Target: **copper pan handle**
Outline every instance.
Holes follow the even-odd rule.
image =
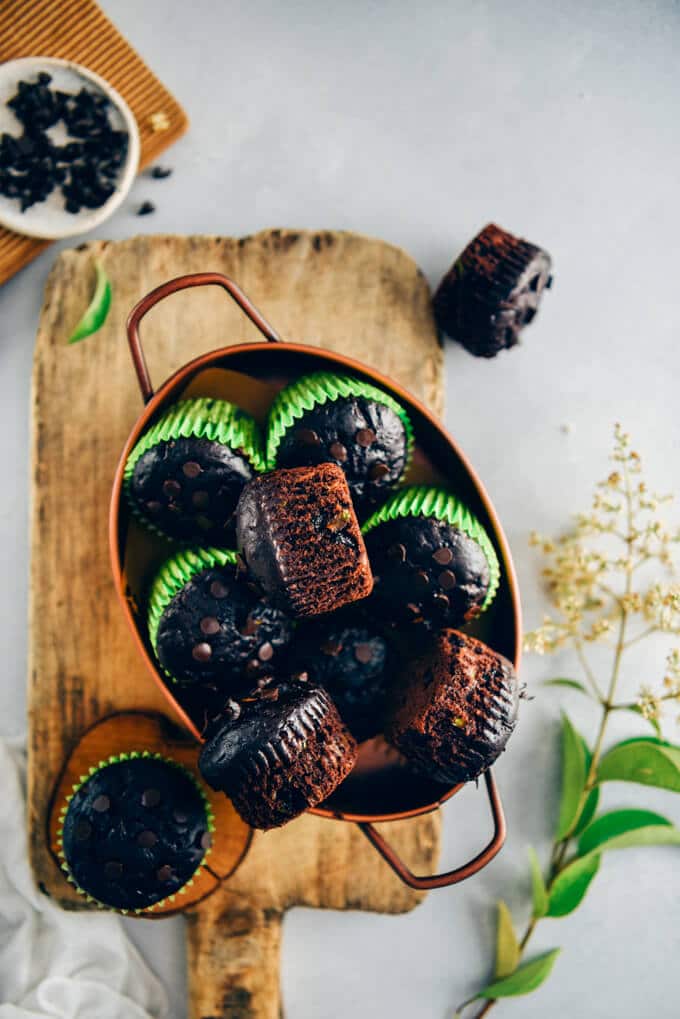
[[[420,876],[413,874],[373,825],[367,822],[360,822],[358,826],[392,869],[405,884],[417,890],[428,890],[445,887],[462,881],[475,874],[487,865],[497,854],[505,841],[506,833],[506,824],[500,796],[492,774],[489,769],[484,776],[494,824],[494,831],[492,839],[480,853],[467,863],[453,870],[435,875]]]
[[[127,333],[132,359],[144,402],[148,403],[154,394],[139,333],[140,322],[147,312],[163,299],[178,291],[198,286],[215,285],[223,287],[256,326],[269,342],[281,342],[281,337],[252,304],[240,288],[227,276],[214,272],[207,272],[184,275],[170,280],[154,289],[137,303],[129,315],[127,322]]]

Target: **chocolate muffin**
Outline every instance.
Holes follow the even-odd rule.
[[[233,545],[234,534],[233,514],[243,486],[265,467],[261,436],[254,420],[230,402],[209,398],[192,398],[175,404],[141,437],[127,460],[122,486],[134,514],[147,527],[175,540],[225,546]]]
[[[258,592],[238,567],[238,557],[235,552],[217,549],[188,549],[178,553],[166,562],[154,581],[150,592],[148,608],[149,640],[164,673],[173,681],[182,684],[212,684],[224,690],[237,692],[251,684],[254,678],[275,668],[292,635],[292,623],[284,613]]]
[[[310,616],[333,611],[370,593],[373,581],[366,551],[344,474],[338,465],[328,463],[315,466],[277,470],[254,479],[244,489],[237,506],[237,545],[249,571],[276,605],[294,617]]]
[[[477,616],[489,606],[498,588],[500,571],[496,553],[483,526],[455,496],[445,490],[423,486],[412,486],[395,495],[365,523],[363,529],[375,584],[370,604],[375,615],[387,625],[396,628],[412,623],[428,630],[458,625]]]
[[[246,823],[255,828],[268,829],[282,825],[326,799],[350,772],[356,760],[356,743],[342,721],[328,694],[321,688],[306,682],[293,681],[257,690],[239,703],[233,701],[222,719],[213,724],[199,758],[199,768],[207,783],[214,789],[224,791]]]
[[[323,624],[308,624],[298,631],[290,653],[292,673],[309,679],[312,683],[324,686],[330,694],[343,720],[358,742],[374,737],[382,728],[387,686],[389,681],[391,665],[387,642],[375,628],[369,628],[358,620],[345,620],[333,618]]]
[[[320,372],[303,377],[285,388],[277,396],[270,412],[267,439],[267,463],[270,468],[312,465],[328,462],[336,463],[345,473],[355,507],[365,509],[383,500],[404,476],[412,453],[413,431],[407,411],[388,394],[377,387],[352,377]]]
[[[105,907],[124,912],[153,910],[191,885],[205,857],[210,851],[213,816],[206,796],[188,771],[175,762],[147,752],[131,752],[103,761],[80,781],[62,809],[59,837],[61,865],[69,880],[84,897]]]
[[[492,764],[504,749],[516,725],[519,693],[518,679],[511,662],[481,642],[449,628],[438,633],[422,655],[405,664],[391,693],[385,736],[417,770],[442,783],[454,784],[475,779]]]
[[[460,343],[474,355],[489,358],[518,344],[521,330],[535,318],[544,290],[552,284],[550,255],[544,250],[492,224],[488,224],[469,244],[442,280],[434,296],[433,303],[436,321],[441,330]]]

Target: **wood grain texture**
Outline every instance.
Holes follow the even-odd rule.
[[[414,393],[440,412],[442,404],[442,359],[432,319],[428,286],[412,260],[400,249],[349,233],[269,231],[245,239],[141,237],[117,243],[97,242],[59,255],[48,281],[36,345],[32,410],[32,540],[29,684],[29,801],[30,852],[36,879],[63,904],[81,904],[56,867],[47,847],[45,821],[52,789],[66,759],[85,730],[103,716],[120,710],[165,711],[166,705],[138,659],[116,598],[108,562],[107,519],[112,479],[120,451],[142,407],[125,340],[124,319],[137,299],[171,276],[212,269],[233,277],[285,338],[324,346],[360,359],[405,383]],[[398,881],[355,826],[305,815],[284,829],[256,836],[246,860],[225,885],[202,905],[190,921],[190,968],[195,1017],[225,1016],[258,1019],[278,1014],[278,958],[281,916],[292,904],[398,912],[413,908],[421,897]],[[180,293],[152,312],[144,322],[144,342],[153,379],[159,382],[193,356],[216,347],[256,339],[257,332],[222,292],[211,290]],[[390,836],[416,872],[433,870],[438,852],[439,817],[435,814],[388,826]],[[93,255],[100,259],[111,279],[114,298],[107,322],[99,333],[70,348],[65,342],[89,299],[93,283]]]

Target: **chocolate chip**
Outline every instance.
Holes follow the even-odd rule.
[[[143,806],[149,808],[153,808],[159,805],[161,801],[161,792],[156,788],[151,787],[143,791],[141,801]]]
[[[255,675],[259,673],[260,667],[260,661],[256,659],[252,659],[247,662],[245,669],[247,675],[251,676]]]
[[[433,600],[434,607],[443,612],[445,612],[449,609],[450,605],[450,601],[447,595],[438,593],[433,596],[432,602]]]
[[[188,820],[188,816],[185,812],[178,809],[173,810],[173,818],[177,824],[186,824]]]
[[[330,455],[335,459],[341,462],[346,462],[347,458],[347,451],[344,445],[340,441],[335,441],[329,448]]]
[[[190,479],[194,479],[202,473],[202,468],[200,464],[194,461],[187,461],[182,467],[183,474]]]
[[[92,808],[98,813],[103,813],[109,810],[111,804],[108,796],[101,794],[93,801]]]
[[[320,651],[329,656],[336,657],[342,650],[343,646],[341,641],[334,641],[330,640],[320,644]]]
[[[154,846],[158,840],[157,834],[148,829],[140,832],[137,838],[137,844],[143,848],[150,848]]]
[[[147,511],[154,515],[160,513],[162,509],[162,504],[155,500],[151,500],[146,503],[146,507]]]
[[[322,443],[316,431],[306,428],[300,428],[295,431],[295,437],[297,441],[306,446],[318,446]]]
[[[443,547],[436,550],[432,555],[432,559],[438,564],[444,566],[449,564],[453,558],[453,553],[450,548]]]
[[[376,481],[380,480],[389,474],[389,469],[386,464],[379,462],[372,466],[369,472],[369,478]]]
[[[121,862],[116,860],[110,860],[105,863],[104,870],[105,875],[108,880],[114,880],[121,876],[123,870],[123,866]]]
[[[212,649],[209,643],[205,642],[201,642],[193,646],[191,654],[194,660],[200,663],[205,663],[209,661],[212,655]]]
[[[150,176],[155,179],[164,179],[170,176],[173,172],[172,168],[168,167],[158,166],[154,166],[150,172]]]
[[[147,200],[142,203],[138,208],[136,213],[138,216],[142,216],[150,214],[155,211],[155,205],[151,202]]]
[[[77,840],[84,841],[88,839],[92,833],[92,826],[87,820],[79,820],[75,827],[75,836]]]
[[[374,659],[374,647],[369,643],[360,643],[355,646],[354,651],[354,655],[357,661],[363,664],[367,664]]]
[[[358,445],[364,448],[370,447],[376,439],[376,434],[371,428],[362,428],[357,431],[355,435],[355,439]]]
[[[214,635],[220,632],[221,627],[217,618],[212,616],[206,616],[200,620],[199,626],[202,633],[206,635]]]
[[[204,490],[196,490],[191,497],[192,505],[199,509],[206,509],[210,503],[210,497],[208,492]]]
[[[422,592],[428,588],[430,583],[428,575],[424,570],[418,570],[413,576],[412,581],[417,591]]]
[[[210,594],[217,599],[222,599],[227,597],[229,593],[229,590],[225,584],[218,580],[214,580],[210,585]]]
[[[174,873],[172,868],[169,864],[165,864],[158,868],[156,872],[156,876],[158,881],[163,883],[168,881],[172,878]]]
[[[257,653],[260,661],[269,661],[273,657],[274,651],[271,643],[267,641],[260,646]]]
[[[201,848],[207,851],[212,845],[212,836],[209,831],[205,831],[202,835],[200,840],[200,844]]]
[[[181,487],[180,483],[173,479],[168,479],[164,481],[162,488],[165,495],[169,497],[175,496],[181,493]]]
[[[442,588],[449,590],[456,586],[456,577],[452,570],[444,570],[439,574],[438,581]]]
[[[388,548],[387,553],[388,558],[398,561],[405,561],[407,556],[407,549],[403,544],[399,543],[392,545]]]

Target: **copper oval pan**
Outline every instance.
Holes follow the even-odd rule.
[[[444,482],[458,494],[482,520],[491,535],[502,565],[502,584],[491,609],[485,613],[474,632],[519,666],[521,651],[521,610],[517,581],[509,548],[493,505],[468,459],[429,409],[396,382],[356,360],[318,348],[283,341],[231,280],[215,272],[182,276],[155,289],[134,308],[128,321],[128,337],[134,366],[146,406],[134,426],[122,452],[114,480],[109,521],[110,554],[117,593],[137,646],[152,676],[175,713],[198,741],[201,737],[196,719],[188,708],[180,704],[158,670],[146,636],[146,626],[126,574],[126,546],[132,526],[122,495],[123,470],[129,453],[147,427],[196,380],[199,387],[203,372],[216,368],[238,373],[245,384],[252,379],[279,386],[300,375],[317,370],[340,370],[379,385],[407,407],[413,421],[416,438],[415,465],[421,479]],[[356,822],[401,879],[414,888],[427,889],[456,883],[477,872],[497,854],[505,839],[505,819],[495,782],[490,771],[484,776],[494,827],[492,840],[472,861],[445,874],[422,876],[412,874],[374,827],[372,823],[410,818],[437,808],[462,787],[449,788],[409,773],[398,755],[381,738],[361,744],[358,765],[331,798],[310,812],[328,818]],[[176,291],[202,285],[221,285],[265,336],[265,342],[242,344],[207,352],[179,369],[154,392],[145,361],[139,334],[139,322],[154,305]]]

